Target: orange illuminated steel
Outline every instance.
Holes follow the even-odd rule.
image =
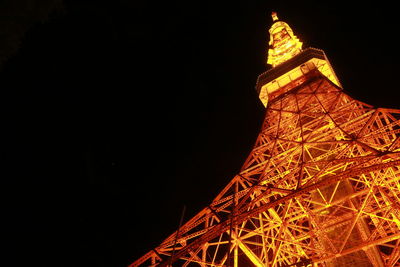
[[[215,198],[211,203],[157,246],[129,266],[336,266],[400,266],[400,110],[394,109],[377,108],[352,98],[344,92],[323,50],[311,48],[302,50],[301,44],[287,24],[278,20],[275,12],[270,33],[269,63],[274,67],[259,76],[256,87],[261,100],[266,107],[265,119],[253,149],[239,172]]]

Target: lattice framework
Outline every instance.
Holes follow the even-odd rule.
[[[400,266],[400,110],[373,107],[350,97],[344,91],[318,72],[314,71],[300,81],[294,81],[270,97],[266,110],[264,122],[254,146],[241,170],[215,198],[211,203],[155,248],[136,261],[131,266],[149,265],[166,266],[245,266],[249,265],[264,266],[347,266]]]

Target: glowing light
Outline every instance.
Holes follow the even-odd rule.
[[[307,48],[298,55],[294,62],[287,62],[260,75],[259,80],[259,97],[265,107],[266,107],[270,99],[271,94],[285,87],[289,86],[293,87],[306,80],[309,75],[317,70],[319,72],[326,77],[336,85],[341,88],[342,87],[328,59],[323,51],[315,48]],[[282,71],[283,68],[286,71]]]
[[[302,49],[303,43],[294,35],[293,31],[289,25],[283,21],[279,20],[276,12],[272,12],[272,18],[274,22],[269,30],[270,37],[269,44],[267,65],[268,63],[274,68],[264,74],[274,78],[270,79],[264,79],[259,90],[259,98],[266,107],[272,93],[285,87],[289,87],[293,88],[306,80],[310,73],[314,73],[316,69],[341,89],[341,85],[337,77],[326,56],[322,50],[312,48]]]
[[[304,49],[287,24],[278,20],[277,14],[272,13],[274,23],[270,31],[271,37],[268,62],[274,66],[258,77],[256,88],[262,101],[267,108],[262,128],[256,140],[254,147],[240,170],[212,202],[163,241],[160,245],[132,263],[129,267],[148,266],[168,267],[175,263],[183,266],[194,264],[202,266],[238,266],[244,262],[257,266],[399,266],[400,236],[400,147],[400,110],[376,108],[348,96],[343,90],[328,59],[322,50],[311,48]]]
[[[273,21],[279,20],[278,19],[278,17],[276,12],[272,12],[272,17]]]
[[[271,27],[269,31],[270,35],[270,38],[268,54],[268,59],[267,63],[272,65],[274,67],[286,61],[294,56],[298,54],[302,51],[302,44],[299,40],[293,33],[293,31],[287,23],[278,20],[277,13],[272,11],[272,18],[275,23]]]

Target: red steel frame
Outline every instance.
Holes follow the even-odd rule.
[[[333,266],[353,263],[357,266],[400,266],[400,110],[375,108],[352,98],[317,71],[315,75],[302,84],[271,100],[266,109],[265,120],[254,147],[240,171],[211,203],[174,233],[158,246],[129,266],[153,265],[164,266],[172,264],[186,266],[193,264],[203,266],[251,265],[262,266]]]
[[[134,262],[130,266],[271,266],[400,266],[400,110],[394,109],[376,108],[352,98],[315,68],[269,95],[264,122],[254,146],[240,171],[214,199],[211,203],[164,240],[161,244]]]

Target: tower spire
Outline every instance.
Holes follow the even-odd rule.
[[[271,16],[272,16],[273,21],[277,21],[278,19],[277,12],[273,11],[275,12],[272,12]]]
[[[274,22],[271,27],[269,31],[270,37],[268,55],[268,59],[267,64],[270,64],[274,67],[286,61],[294,56],[298,54],[302,51],[302,42],[294,35],[293,31],[290,26],[286,23],[279,20],[276,12],[272,12],[271,16]]]
[[[323,51],[319,49],[311,48],[302,49],[303,44],[294,34],[292,29],[286,22],[279,20],[276,11],[271,14],[273,22],[269,30],[269,44],[267,64],[272,65],[272,68],[258,77],[256,88],[259,93],[259,98],[266,107],[269,100],[297,86],[301,83],[308,79],[308,76],[317,71],[326,77],[337,86],[342,87],[328,59]]]

